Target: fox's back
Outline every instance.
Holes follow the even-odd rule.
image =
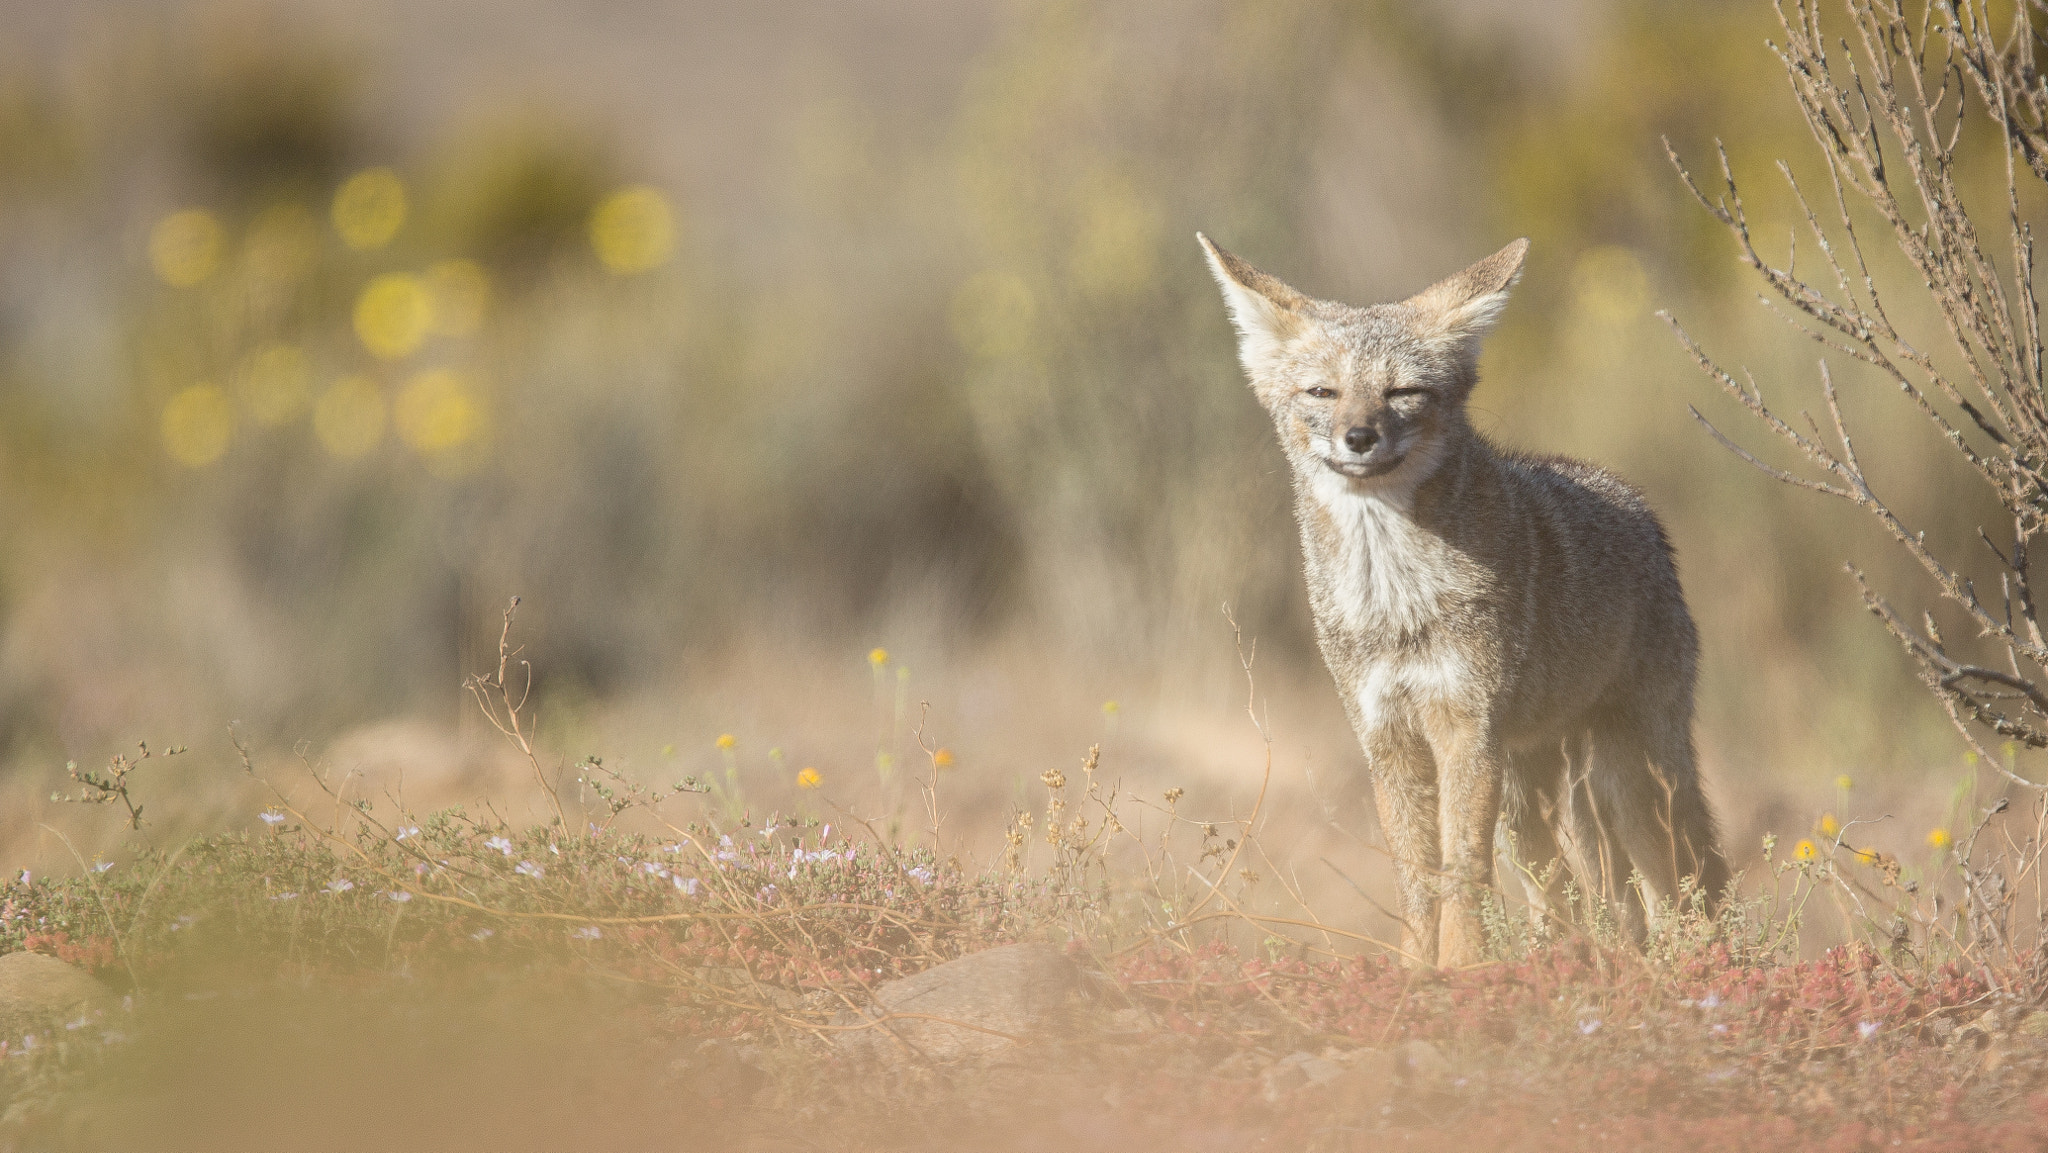
[[[1606,470],[1576,459],[1504,452],[1474,435],[1460,468],[1446,471],[1447,498],[1417,505],[1418,520],[1439,532],[1474,562],[1476,598],[1466,610],[1499,648],[1506,710],[1514,729],[1543,728],[1651,689],[1691,696],[1698,646],[1665,530],[1640,491]]]

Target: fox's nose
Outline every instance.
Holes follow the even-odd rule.
[[[1375,446],[1379,438],[1378,432],[1369,426],[1354,426],[1344,432],[1344,443],[1352,452],[1359,453],[1367,452]]]

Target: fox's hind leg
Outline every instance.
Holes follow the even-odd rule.
[[[1646,921],[1641,897],[1629,883],[1633,865],[1619,830],[1619,816],[1612,801],[1595,786],[1596,779],[1610,770],[1613,750],[1589,731],[1565,739],[1563,797],[1556,823],[1558,835],[1581,890],[1582,908],[1570,910],[1575,917],[1589,915],[1595,907],[1603,907],[1622,931],[1635,941],[1643,938]]]
[[[1607,813],[1634,869],[1640,874],[1648,891],[1644,895],[1651,911],[1657,910],[1665,900],[1679,900],[1681,878],[1690,878],[1706,894],[1708,911],[1715,909],[1729,881],[1729,870],[1719,850],[1716,826],[1699,781],[1688,724],[1661,718],[1644,723],[1609,724],[1598,736],[1601,749],[1592,784],[1598,800]]]
[[[1503,812],[1513,844],[1511,863],[1533,908],[1544,918],[1564,912],[1559,906],[1571,871],[1552,824],[1562,816],[1566,758],[1562,743],[1540,745],[1512,752],[1503,792]]]

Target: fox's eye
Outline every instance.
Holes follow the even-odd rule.
[[[1418,404],[1428,399],[1430,395],[1428,389],[1416,388],[1399,388],[1387,391],[1384,398],[1390,403],[1396,403],[1405,402],[1411,405]]]
[[[1319,399],[1327,399],[1336,396],[1335,390],[1321,385],[1311,387],[1305,390],[1308,396]]]

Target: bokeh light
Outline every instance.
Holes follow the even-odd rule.
[[[1615,326],[1647,316],[1650,305],[1649,287],[1645,270],[1636,255],[1626,247],[1609,245],[1592,248],[1579,257],[1571,270],[1575,304],[1582,314],[1602,324]]]
[[[353,317],[355,330],[366,348],[380,358],[390,360],[401,359],[416,352],[427,336],[432,318],[432,305],[426,288],[418,277],[405,273],[384,273],[372,279],[357,298]]]
[[[667,199],[656,189],[642,184],[619,189],[603,200],[593,212],[589,228],[592,245],[599,259],[610,272],[623,275],[648,271],[667,262],[672,254],[675,241],[674,221]]]
[[[400,438],[407,446],[423,456],[441,455],[471,443],[477,438],[481,427],[482,411],[478,400],[459,375],[449,369],[435,369],[420,373],[413,377],[399,394],[393,408],[394,423]]]
[[[166,451],[179,463],[194,468],[209,466],[224,454],[232,438],[235,425],[234,407],[225,391],[213,384],[202,383],[187,387],[173,396],[162,411],[161,430]]]
[[[295,419],[305,411],[310,397],[310,368],[304,351],[290,343],[274,342],[257,347],[243,358],[236,375],[237,389],[244,407],[258,425],[275,427]]]
[[[385,403],[376,383],[367,377],[349,376],[339,380],[323,393],[314,409],[313,426],[317,438],[328,454],[341,459],[351,459],[363,456],[373,450],[382,439],[386,417]]]
[[[332,216],[335,229],[346,245],[358,251],[369,251],[383,247],[395,237],[405,223],[408,207],[404,184],[390,168],[378,167],[362,171],[349,178],[338,190],[333,201]]]
[[[224,243],[224,231],[218,218],[206,209],[190,208],[171,213],[159,220],[151,230],[148,249],[152,267],[161,281],[175,287],[189,287],[205,281],[218,267]]]
[[[429,302],[429,329],[435,334],[452,337],[470,337],[480,329],[490,301],[490,283],[488,275],[477,262],[467,259],[451,259],[437,262],[427,269],[424,280]]]
[[[1125,181],[1104,181],[1087,197],[1070,259],[1070,273],[1075,287],[1084,297],[1104,303],[1129,298],[1145,290],[1155,278],[1155,257],[1164,227],[1157,207]]]
[[[953,333],[963,348],[979,356],[996,357],[1014,354],[1022,350],[1031,339],[1037,314],[1036,301],[1029,287],[1017,276],[997,270],[987,270],[971,277],[961,285],[952,298],[948,314]]]

